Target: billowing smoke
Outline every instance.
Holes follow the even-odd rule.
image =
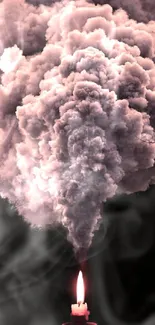
[[[34,6],[21,0],[4,0],[0,5],[0,48],[1,52],[0,69],[1,86],[0,91],[0,194],[15,204],[19,212],[32,226],[43,227],[61,223],[68,228],[69,233],[68,237],[76,249],[90,246],[94,231],[99,227],[101,219],[100,204],[119,192],[129,193],[146,190],[149,185],[155,182],[155,134],[154,130],[155,124],[155,65],[154,61],[155,37],[155,24],[152,20],[146,24],[137,22],[129,18],[126,12],[121,9],[114,11],[110,5],[97,5],[84,1],[66,1],[53,3],[51,6],[45,5]]]
[[[151,0],[89,0],[87,1],[92,2],[96,4],[108,4],[112,6],[114,10],[121,8],[127,11],[129,15],[129,17],[139,22],[143,21],[144,22],[146,23],[150,21],[151,20],[155,20],[155,2]],[[43,2],[43,0],[42,0],[42,4]],[[33,1],[35,0],[30,0]]]

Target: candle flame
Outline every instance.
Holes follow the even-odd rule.
[[[82,272],[80,271],[78,276],[77,283],[77,303],[79,304],[84,303],[84,284]]]

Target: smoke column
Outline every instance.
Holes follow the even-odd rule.
[[[101,219],[100,204],[119,192],[128,193],[147,190],[148,185],[155,182],[155,170],[154,166],[155,154],[155,116],[154,112],[155,102],[155,24],[152,20],[144,24],[128,18],[128,14],[122,9],[114,11],[110,5],[95,5],[84,0],[55,2],[45,1],[43,5],[38,1],[28,1],[35,4],[26,3],[22,0],[4,0],[0,5],[0,149],[0,195],[9,199],[28,222],[34,227],[48,227],[61,222],[68,230],[68,237],[76,250],[82,247],[88,248],[91,244],[94,231],[98,229]]]

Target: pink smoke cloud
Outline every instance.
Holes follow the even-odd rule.
[[[146,24],[129,19],[127,13],[121,9],[114,12],[110,5],[96,6],[85,1],[65,1],[48,6],[42,5],[36,7],[21,0],[17,1],[4,0],[0,5],[1,26],[0,31],[1,46],[0,73],[1,80],[0,89],[0,160],[0,195],[7,198],[16,205],[17,209],[32,226],[44,227],[61,223],[68,228],[68,237],[76,249],[83,247],[88,248],[91,244],[94,231],[98,229],[101,219],[100,207],[102,203],[119,192],[129,193],[145,190],[154,180],[155,140],[154,124],[155,82],[155,72],[154,55],[155,43],[154,34],[155,24],[152,20]]]

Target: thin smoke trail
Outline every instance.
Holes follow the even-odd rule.
[[[115,324],[116,325],[153,325],[155,318],[153,314],[151,317],[147,317],[143,322],[127,322],[122,320],[118,317],[117,317],[115,313],[112,309],[108,299],[106,281],[106,262],[107,262],[106,258],[108,255],[108,262],[110,255],[106,253],[108,252],[104,253],[104,258],[99,258],[99,255],[92,259],[93,263],[91,263],[91,265],[92,275],[94,279],[93,284],[94,282],[95,294],[96,298],[99,303],[98,304],[99,311],[103,322],[106,322],[107,325]],[[112,264],[112,261],[110,261],[111,265],[112,274],[114,278],[114,282],[116,286],[117,283],[117,291],[116,289],[117,295],[120,290],[121,285],[120,280],[118,276],[115,272],[116,272],[115,269]],[[125,297],[122,297],[123,301],[124,301]]]

